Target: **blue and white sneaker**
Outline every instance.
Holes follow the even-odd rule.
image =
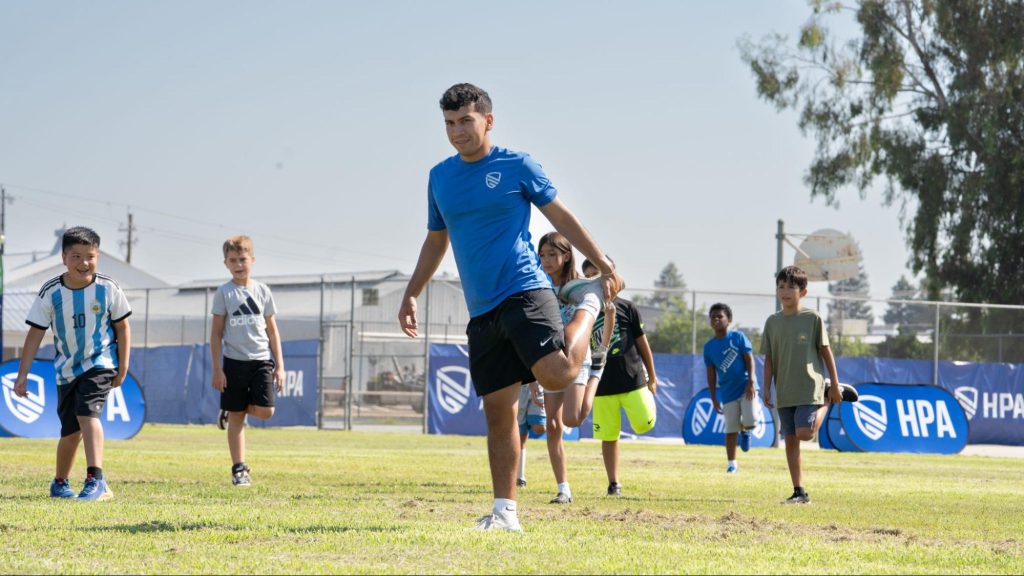
[[[103,501],[112,499],[114,495],[103,478],[98,479],[93,476],[87,476],[86,480],[81,491],[78,496],[78,500],[95,501]]]
[[[577,305],[581,304],[587,294],[596,294],[599,303],[604,301],[604,292],[602,283],[600,277],[589,279],[577,279],[571,280],[562,286],[558,293],[558,297],[563,303]]]
[[[751,435],[749,431],[741,431],[739,435],[739,446],[743,452],[748,452],[750,448],[750,441]]]
[[[50,487],[50,497],[55,498],[76,498],[77,494],[72,490],[67,479],[64,479],[59,481],[55,480],[52,481]]]
[[[738,471],[738,467],[736,463],[731,462],[727,464],[727,468],[726,473],[729,474],[736,474]]]

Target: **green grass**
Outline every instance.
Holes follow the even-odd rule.
[[[724,475],[724,448],[623,442],[621,467],[624,498],[608,499],[599,443],[570,443],[567,447],[575,504],[563,508],[548,504],[555,489],[543,442],[529,442],[528,486],[519,493],[520,515],[526,534],[466,531],[492,504],[484,438],[282,429],[247,430],[254,485],[248,490],[231,488],[225,434],[211,427],[147,425],[135,440],[107,443],[105,471],[117,498],[104,504],[57,501],[46,497],[56,441],[0,438],[0,573],[524,573],[1024,573],[1024,459],[804,452],[807,483],[814,502],[806,506],[781,506],[790,489],[783,451],[763,449],[740,455],[740,475]],[[79,489],[85,465],[80,455],[71,485]]]

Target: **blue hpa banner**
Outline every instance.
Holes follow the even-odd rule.
[[[955,397],[945,389],[928,385],[895,385],[871,383],[858,385],[859,401],[830,408],[825,427],[825,433],[819,435],[822,447],[847,451],[958,454],[967,445],[969,430],[967,415]]]
[[[697,444],[725,446],[725,420],[723,415],[714,411],[709,389],[705,388],[696,394],[689,403],[683,420],[682,435],[687,444]],[[762,403],[762,414],[764,418],[752,432],[750,447],[771,447],[773,443],[775,434],[775,424],[771,410],[765,408]],[[760,395],[755,401],[761,403]]]
[[[482,401],[475,393],[468,365],[468,347],[461,345],[434,344],[430,346],[430,357],[428,385],[428,433],[433,434],[486,435],[487,430]],[[566,429],[563,437],[567,440],[578,440],[580,432],[578,428]]]
[[[0,365],[0,379],[2,383],[3,404],[0,408],[0,435],[34,438],[59,438],[61,426],[57,413],[59,397],[55,371],[52,362],[36,360],[32,364],[27,382],[28,396],[23,398],[15,395],[13,389],[18,373],[20,360],[11,360]],[[146,417],[146,405],[138,382],[129,374],[121,386],[110,391],[101,418],[105,437],[109,439],[130,439],[141,429]]]

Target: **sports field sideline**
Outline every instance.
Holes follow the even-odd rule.
[[[598,443],[585,441],[566,446],[576,503],[562,508],[547,504],[555,490],[543,442],[529,442],[528,486],[520,491],[520,514],[525,534],[467,531],[491,504],[484,438],[296,429],[248,429],[253,487],[233,489],[225,462],[223,432],[212,427],[147,425],[135,439],[107,444],[105,469],[116,497],[111,502],[83,503],[48,499],[54,441],[0,438],[0,538],[0,570],[4,573],[710,573],[1024,573],[1024,458],[856,454],[809,450],[804,455],[811,505],[781,506],[790,488],[783,451],[763,449],[740,455],[740,474],[725,476],[723,448],[629,441],[622,446],[623,498],[608,499]],[[79,487],[85,466],[80,457],[72,483]]]

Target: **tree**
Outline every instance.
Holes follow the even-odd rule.
[[[901,330],[905,328],[909,330],[919,330],[934,327],[934,310],[925,304],[914,304],[898,302],[889,302],[883,320],[886,324],[896,326]],[[905,276],[901,276],[897,283],[892,286],[891,299],[896,300],[916,300],[921,299],[922,290],[909,281]]]
[[[685,310],[686,306],[683,294],[686,289],[686,283],[675,264],[670,261],[661,271],[658,278],[654,283],[655,289],[650,297],[638,297],[636,303],[665,309],[681,307]]]
[[[646,335],[652,351],[662,353],[690,353],[692,349],[693,327],[694,317],[685,297],[686,284],[681,273],[673,262],[669,262],[662,270],[654,283],[655,290],[651,296],[635,298],[637,305],[657,308],[660,312],[655,326],[649,326]],[[707,321],[707,311],[702,309],[697,311],[697,338],[700,345],[714,334]]]
[[[868,326],[872,323],[874,316],[869,303],[859,300],[850,300],[838,299],[830,301],[829,308],[829,321],[830,327],[841,324],[843,320],[853,319],[858,320],[867,320]],[[860,267],[858,276],[845,280],[829,283],[828,290],[832,296],[869,298],[870,286],[866,272],[863,267]]]
[[[900,206],[915,274],[924,271],[930,280],[929,300],[949,286],[957,299],[978,302],[1024,303],[1024,139],[1024,3],[1019,0],[864,0],[852,5],[822,0],[811,1],[811,15],[794,47],[778,34],[759,43],[740,41],[742,56],[756,77],[758,94],[779,109],[798,109],[800,130],[815,135],[818,147],[805,178],[812,195],[838,206],[837,194],[848,186],[857,188],[862,199],[877,177],[885,181],[884,204]],[[824,21],[852,14],[860,34],[850,42],[839,43]],[[1003,322],[1006,315],[992,314],[992,322]],[[995,330],[1008,331],[1010,326],[990,326]]]

